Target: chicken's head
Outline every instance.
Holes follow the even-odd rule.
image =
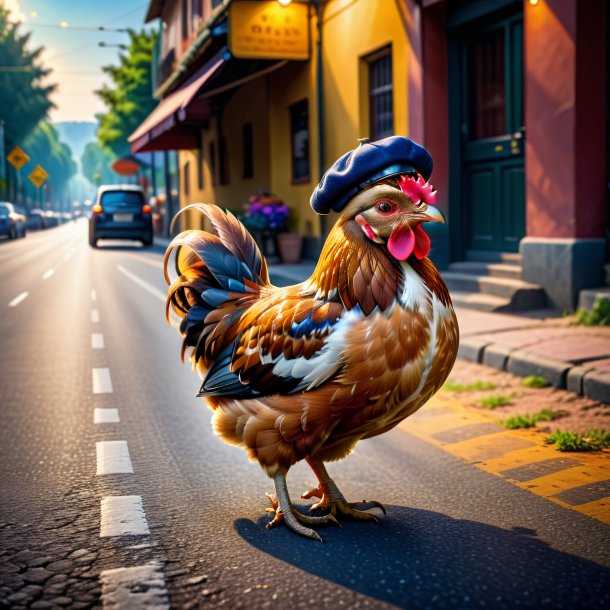
[[[395,259],[403,261],[413,254],[419,259],[425,258],[430,249],[430,240],[420,224],[424,222],[445,222],[442,213],[431,204],[436,203],[436,193],[428,183],[420,176],[416,178],[408,175],[402,175],[383,180],[365,189],[350,201],[341,214],[341,221],[345,223],[352,222],[357,224],[368,239],[378,244],[384,244]]]

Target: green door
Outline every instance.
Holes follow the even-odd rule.
[[[461,135],[460,158],[462,219],[467,249],[512,252],[518,251],[520,239],[525,235],[524,161],[525,136],[523,124],[523,29],[522,13],[505,15],[500,19],[470,25],[460,33],[459,63],[461,74]]]

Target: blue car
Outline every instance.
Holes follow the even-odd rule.
[[[8,236],[9,238],[14,239],[26,236],[26,219],[25,215],[20,208],[16,208],[12,203],[6,202],[0,202],[0,235]]]
[[[107,185],[99,188],[96,200],[89,219],[89,242],[92,247],[96,247],[99,239],[128,239],[141,241],[145,247],[153,244],[152,211],[146,200],[145,192],[141,187],[133,185]]]

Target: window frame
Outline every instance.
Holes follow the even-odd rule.
[[[291,162],[291,183],[295,185],[311,183],[311,161],[310,138],[309,111],[309,99],[306,97],[288,106],[289,114],[290,150]],[[296,169],[298,160],[295,156],[295,140],[296,134],[301,132],[304,129],[297,130],[298,113],[302,112],[303,108],[305,112],[305,121],[307,138],[306,141],[306,148],[307,174],[296,175]]]
[[[388,45],[364,58],[366,63],[367,75],[367,88],[366,92],[368,107],[368,127],[369,137],[372,142],[394,134],[395,130],[394,76],[394,65],[392,49],[392,45]],[[378,122],[376,112],[379,107],[378,101],[384,96],[390,101],[391,115],[391,126],[389,130],[381,131],[377,131],[376,127]],[[372,71],[379,65],[381,74],[384,69],[390,78],[389,82],[384,82],[380,85],[373,86],[373,82],[376,78]],[[380,66],[380,62],[389,59],[389,67],[385,66]]]

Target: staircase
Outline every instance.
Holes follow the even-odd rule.
[[[487,311],[506,312],[525,311],[546,307],[546,297],[544,289],[537,285],[526,282],[521,279],[521,258],[519,254],[476,251],[468,251],[465,261],[451,263],[448,271],[441,273],[449,289],[455,306]]]

